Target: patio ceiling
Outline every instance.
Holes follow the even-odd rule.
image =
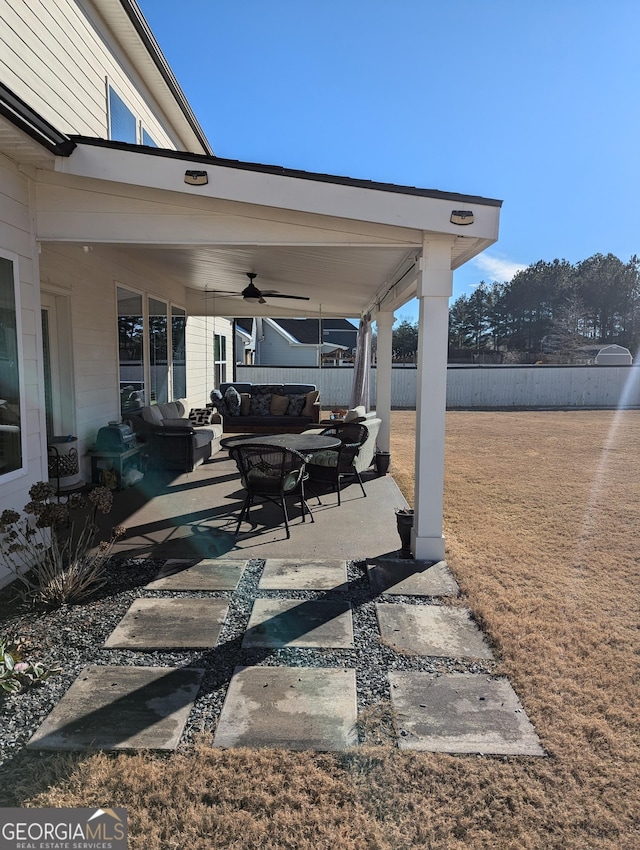
[[[396,309],[415,295],[420,256],[431,239],[450,245],[451,268],[457,268],[497,240],[500,202],[483,198],[355,180],[77,137],[73,154],[57,159],[56,172],[41,172],[37,193],[38,237],[41,241],[110,244],[146,263],[150,271],[168,275],[185,288],[188,313],[230,316],[356,316],[381,309]],[[268,297],[265,305],[217,294],[219,290],[240,294],[248,282],[246,272],[256,272],[258,288],[309,298],[301,301]],[[450,221],[456,208],[473,212],[473,223],[462,227]],[[205,172],[207,182],[195,186],[184,183],[188,171]]]

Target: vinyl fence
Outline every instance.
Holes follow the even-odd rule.
[[[448,409],[599,408],[640,408],[640,366],[560,366],[536,365],[532,366],[449,366],[447,376],[447,405]],[[317,368],[295,367],[237,366],[237,380],[255,383],[314,383],[320,388],[323,407],[346,406],[349,400],[353,370],[349,367],[329,367]],[[416,408],[417,372],[416,367],[394,367],[392,373],[392,407],[397,408]],[[371,406],[375,408],[376,368],[371,369]]]

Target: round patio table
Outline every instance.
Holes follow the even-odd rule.
[[[238,445],[261,445],[295,450],[303,454],[329,449],[338,448],[341,444],[341,440],[336,437],[303,432],[303,433],[267,435],[235,435],[224,438],[219,442],[221,446],[228,449]]]

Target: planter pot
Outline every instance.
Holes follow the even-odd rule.
[[[401,541],[401,558],[412,558],[411,547],[411,535],[414,519],[414,513],[412,509],[404,509],[396,511],[397,530]]]
[[[380,476],[387,474],[389,469],[390,461],[390,453],[382,451],[377,451],[374,457],[374,460],[377,474]]]

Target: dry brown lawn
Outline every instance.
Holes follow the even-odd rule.
[[[445,499],[447,557],[468,604],[478,616],[501,656],[501,671],[510,678],[547,751],[548,758],[499,758],[401,753],[385,746],[332,755],[270,751],[219,751],[204,744],[193,752],[164,757],[144,755],[47,756],[25,758],[14,765],[12,799],[23,805],[122,805],[129,809],[130,848],[207,848],[320,850],[324,848],[395,850],[402,848],[554,848],[567,850],[635,850],[640,847],[638,632],[640,461],[640,412],[449,412]],[[415,413],[393,413],[392,469],[408,500],[412,498]]]

